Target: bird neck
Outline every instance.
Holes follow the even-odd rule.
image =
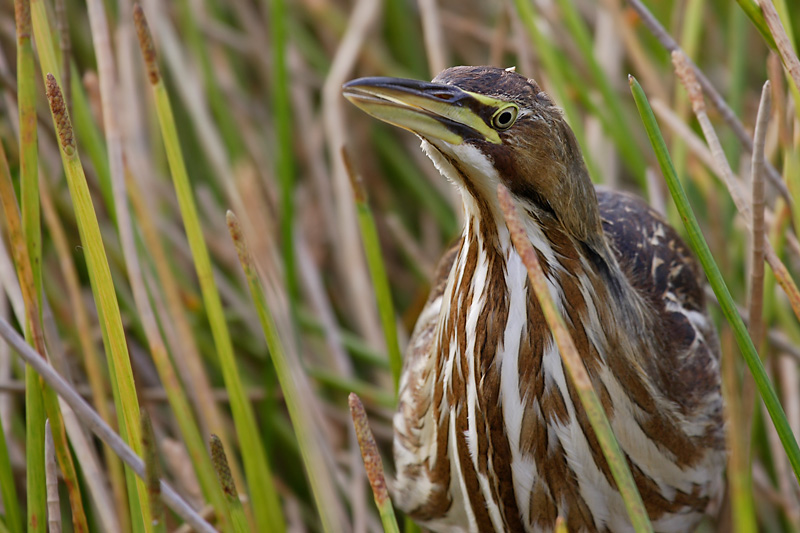
[[[574,327],[589,326],[588,322],[599,316],[628,317],[633,324],[649,322],[646,311],[619,264],[607,241],[602,229],[577,239],[551,212],[543,211],[534,204],[516,199],[518,213],[547,280],[551,294],[557,306]],[[461,299],[464,287],[474,287],[473,302],[486,307],[500,306],[499,312],[502,316],[509,297],[517,288],[527,295],[523,311],[531,319],[541,314],[527,277],[527,272],[512,242],[499,206],[475,196],[464,194],[465,222],[461,251],[451,277],[455,287],[462,287]],[[466,301],[457,302],[459,291],[453,291],[453,304],[464,309]],[[550,332],[542,330],[541,334],[550,339]],[[590,208],[598,210],[596,202]],[[594,214],[599,221],[599,211]],[[496,308],[491,314],[499,313]]]

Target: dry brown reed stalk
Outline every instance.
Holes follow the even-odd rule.
[[[49,533],[61,533],[61,521],[60,500],[58,486],[58,471],[53,437],[49,420],[45,421],[45,446],[44,450],[45,458],[45,471],[47,502],[47,513],[48,529]]]
[[[675,51],[673,55],[677,75],[686,88],[696,116],[705,135],[715,162],[716,173],[721,177],[729,192],[739,212],[743,217],[746,227],[751,231],[752,222],[751,215],[752,209],[726,158],[720,142],[706,112],[703,94],[694,72],[685,56],[681,52]],[[796,316],[800,319],[800,291],[783,263],[768,240],[765,240],[765,256],[779,284],[784,291]]]
[[[771,99],[770,84],[768,80],[763,86],[761,98],[757,116],[754,137],[754,147],[751,164],[752,186],[751,202],[752,210],[752,246],[749,305],[748,309],[750,321],[748,327],[751,338],[757,347],[762,345],[764,326],[763,313],[764,285],[765,229],[765,187],[764,183],[765,163],[765,148],[766,136],[771,110]]]
[[[800,91],[800,60],[796,54],[794,47],[789,38],[778,14],[771,0],[757,0],[764,16],[765,21],[774,39],[785,68],[789,77],[792,81],[796,91]]]
[[[375,311],[373,290],[369,283],[369,276],[362,251],[352,191],[341,153],[341,149],[349,137],[345,121],[341,86],[347,81],[355,67],[364,42],[376,24],[380,13],[380,3],[372,0],[358,0],[354,6],[345,32],[336,51],[322,89],[323,118],[329,156],[331,160],[335,211],[338,219],[339,238],[334,250],[338,279],[346,290],[347,306],[357,330],[372,346],[383,346],[380,325]]]
[[[321,322],[328,347],[329,360],[327,363],[338,375],[351,380],[355,376],[352,362],[343,347],[340,333],[333,306],[324,287],[322,276],[316,263],[312,258],[304,237],[298,232],[295,239],[295,248],[301,286],[311,303],[315,315]],[[351,490],[353,511],[353,531],[363,531],[366,526],[367,512],[360,455],[356,435],[352,432],[348,432],[350,455]]]
[[[450,65],[447,52],[445,39],[443,34],[439,7],[436,0],[419,0],[420,18],[422,24],[425,47],[427,54],[430,74],[433,78],[440,72]]]
[[[752,138],[734,112],[703,72],[691,60],[687,59],[688,68],[694,73],[697,81],[706,95],[720,114],[724,121],[729,125],[742,145],[749,154],[753,152],[753,143]],[[644,24],[669,53],[677,52],[682,53],[681,48],[673,38],[640,0],[626,0],[639,16]],[[791,202],[790,194],[780,175],[772,165],[767,164],[767,177],[771,180],[772,184],[788,202]]]

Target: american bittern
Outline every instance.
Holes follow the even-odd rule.
[[[720,496],[725,459],[718,340],[705,308],[701,273],[692,254],[676,232],[643,202],[629,195],[592,186],[575,136],[550,98],[534,82],[510,70],[482,67],[455,67],[440,73],[432,83],[392,78],[363,78],[345,84],[344,95],[368,114],[418,134],[431,161],[462,193],[466,221],[461,240],[442,258],[430,297],[415,327],[404,364],[395,428],[396,501],[399,507],[434,531],[550,531],[561,515],[570,531],[630,531],[631,525],[615,483],[530,286],[525,269],[510,240],[495,190],[500,182],[510,190],[548,281],[551,294],[565,320],[606,412],[657,531],[689,532]]]

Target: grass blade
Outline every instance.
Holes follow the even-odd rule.
[[[372,279],[385,339],[394,386],[395,394],[397,394],[402,366],[402,358],[399,347],[394,307],[390,288],[382,256],[377,231],[361,176],[353,169],[348,151],[343,148],[342,154],[346,169],[351,181],[357,212],[357,216],[369,269]]]
[[[30,208],[38,205],[35,195],[38,179],[37,129],[35,109],[35,81],[33,52],[31,40],[32,27],[30,2],[26,0],[16,0],[14,4],[17,40],[18,107],[20,124],[20,174],[23,203],[23,230],[27,236],[28,257],[39,257],[41,244],[40,233],[36,227],[39,219]],[[26,391],[26,449],[29,460],[26,466],[28,523],[31,531],[45,531],[46,497],[44,484],[45,468],[43,450],[45,442],[45,417],[39,381],[34,372],[27,367],[25,371]],[[5,499],[14,492],[7,493],[8,488],[13,489],[13,479],[5,479],[12,474],[10,468],[3,477],[3,502],[10,502],[6,505],[8,525],[12,531],[22,531],[22,521],[17,500]],[[38,292],[37,303],[41,296],[41,271],[37,268],[38,276],[32,272],[33,281]]]
[[[269,15],[272,50],[272,99],[277,143],[275,156],[280,186],[280,229],[284,269],[290,305],[294,313],[299,292],[299,287],[295,265],[295,256],[293,231],[295,226],[294,215],[294,190],[295,172],[292,121],[293,114],[290,93],[291,82],[287,66],[287,40],[286,31],[288,19],[284,0],[267,0]]]
[[[129,355],[118,303],[105,249],[83,169],[79,158],[71,124],[59,86],[53,74],[47,74],[47,94],[60,147],[62,162],[64,166],[75,212],[82,244],[86,254],[87,265],[105,346],[122,436],[130,445],[136,453],[141,453],[140,414]],[[141,504],[147,501],[146,485],[140,480],[135,480],[131,472],[126,472],[132,518],[141,520],[141,527],[146,531],[150,531],[149,509]]]
[[[776,50],[776,44],[768,28],[761,9],[756,0],[737,0],[737,2],[741,8],[751,21],[771,49]]]
[[[307,379],[297,361],[289,359],[284,348],[275,323],[266,301],[263,288],[237,219],[230,210],[227,215],[228,228],[248,283],[282,391],[284,396],[303,460],[307,475],[321,519],[324,531],[333,533],[341,529],[341,519],[335,515],[339,505],[335,499],[335,489],[322,453],[320,436],[316,431],[302,392],[310,389],[307,384]]]

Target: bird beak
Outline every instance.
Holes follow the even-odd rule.
[[[460,144],[469,139],[478,139],[497,144],[501,143],[498,133],[486,123],[479,112],[483,110],[491,112],[485,101],[487,97],[469,92],[450,85],[406,79],[383,77],[372,77],[353,80],[343,85],[343,94],[352,103],[370,115],[383,121],[408,130],[428,140],[440,140],[452,144]]]

